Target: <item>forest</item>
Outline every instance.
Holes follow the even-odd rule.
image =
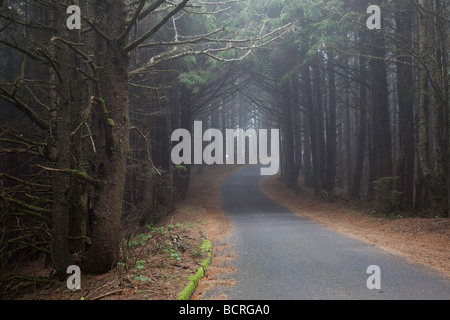
[[[77,264],[86,272],[96,274],[109,272],[120,253],[120,244],[127,226],[153,224],[168,215],[187,194],[190,180],[205,164],[195,171],[190,164],[174,164],[171,160],[172,132],[181,128],[193,133],[195,121],[202,121],[203,129],[279,129],[280,178],[289,189],[312,188],[315,194],[327,197],[339,196],[356,201],[373,203],[374,209],[386,215],[400,211],[426,218],[446,218],[449,214],[450,159],[449,48],[449,2],[444,0],[139,0],[0,0],[0,276],[9,272],[18,264],[45,253],[59,278],[65,279],[67,266]],[[369,5],[380,7],[380,28],[368,28]],[[74,13],[67,10],[72,4],[80,7],[80,29],[69,26]]]

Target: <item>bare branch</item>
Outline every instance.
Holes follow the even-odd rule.
[[[28,154],[33,156],[37,156],[42,155],[38,152],[27,149],[11,148],[0,148],[0,152],[2,153],[13,154]]]
[[[5,173],[0,173],[0,178],[2,179],[6,178],[14,181],[29,187],[32,188],[42,188],[51,189],[52,187],[53,186],[47,185],[45,185],[34,183],[17,178],[18,177],[11,176]]]
[[[38,146],[45,147],[46,145],[47,144],[35,141],[25,138],[22,136],[11,132],[7,130],[2,126],[0,124],[0,131],[5,134],[10,136],[25,143],[29,145],[33,145]]]
[[[129,36],[129,33],[134,25],[138,19],[141,12],[144,7],[146,0],[140,0],[138,7],[134,14],[134,15],[130,21],[127,24],[125,28],[122,33],[121,33],[117,39],[118,42],[121,43],[123,42],[125,38]]]
[[[183,9],[189,0],[183,0],[172,10],[158,23],[152,28],[139,38],[123,48],[123,52],[127,53],[138,47],[141,44],[156,33],[159,29],[165,25],[168,20],[182,9]]]
[[[92,109],[93,103],[95,101],[95,97],[93,96],[92,95],[89,101],[87,109],[80,124],[78,126],[70,135],[72,136],[76,134],[76,133],[81,127],[84,123],[86,123]],[[94,149],[95,151],[95,148]]]
[[[139,46],[138,48],[143,48],[157,46],[172,46],[176,45],[195,44],[202,41],[209,42],[217,42],[216,39],[208,38],[211,36],[220,32],[224,32],[225,28],[223,26],[209,33],[203,35],[199,35],[196,37],[192,39],[181,41],[170,41],[162,42],[164,41],[146,43]]]
[[[51,168],[40,165],[35,165],[38,167],[48,171],[57,172],[71,175],[79,179],[87,182],[96,187],[100,187],[100,180],[94,178],[90,176],[86,173],[81,171],[70,169],[63,169]]]
[[[31,120],[42,129],[47,130],[51,127],[50,126],[48,122],[43,119],[31,108],[25,103],[20,100],[19,98],[12,94],[8,92],[0,86],[0,99],[2,99],[11,103],[14,105]]]
[[[150,151],[148,147],[148,143],[147,136],[144,135],[140,129],[134,126],[129,129],[134,130],[145,140],[146,149],[147,153],[147,159],[150,163],[155,171],[161,176],[162,175],[160,171],[156,168],[151,159]]]
[[[4,44],[18,51],[27,55],[34,60],[40,62],[47,63],[46,60],[39,56],[33,53],[29,50],[20,46],[15,43],[9,42],[2,38],[0,38],[0,43],[3,44]]]
[[[225,47],[215,48],[197,49],[197,50],[186,48],[179,49],[175,48],[171,49],[151,58],[147,64],[130,72],[130,76],[132,76],[146,72],[150,68],[160,63],[174,60],[183,57],[193,55],[204,55],[221,62],[228,62],[241,61],[249,55],[252,50],[266,46],[270,43],[281,37],[289,31],[289,27],[293,24],[289,23],[266,34],[258,37],[239,40],[218,39],[217,41],[210,40],[213,42],[221,42],[229,44]],[[233,50],[244,51],[246,52],[244,54],[236,58],[222,58],[217,55],[218,53]],[[236,46],[235,43],[249,43],[255,43],[251,45],[245,46]],[[257,42],[272,36],[273,37],[262,43],[257,44]],[[281,33],[275,36],[274,35],[280,32]]]
[[[164,0],[158,0],[150,5],[147,9],[143,10],[141,14],[139,15],[138,19],[141,20],[147,16],[154,11],[166,1]]]

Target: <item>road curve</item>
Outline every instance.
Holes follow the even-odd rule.
[[[259,166],[249,166],[226,178],[221,188],[222,208],[232,222],[233,230],[230,240],[236,255],[235,285],[228,294],[229,299],[250,300],[270,300],[351,299],[387,299],[391,300],[408,299],[435,299],[446,300],[450,299],[450,282],[436,273],[421,266],[408,263],[397,257],[373,246],[351,238],[298,216],[267,198],[259,189],[260,175]],[[370,265],[377,265],[380,269],[380,289],[368,289],[367,281],[371,274],[366,273]]]

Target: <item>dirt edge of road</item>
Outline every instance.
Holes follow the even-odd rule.
[[[220,193],[222,182],[232,174],[246,167],[246,165],[232,167],[228,170],[216,178],[211,184],[207,202],[205,206],[207,213],[207,231],[209,239],[211,243],[211,262],[203,279],[199,281],[195,292],[191,299],[194,300],[227,300],[227,289],[231,288],[235,283],[232,276],[236,269],[233,263],[235,256],[228,238],[232,232],[232,226],[230,221],[222,209]]]

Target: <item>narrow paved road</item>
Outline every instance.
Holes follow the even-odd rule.
[[[259,189],[259,183],[263,177],[259,173],[259,166],[250,166],[233,174],[223,183],[221,193],[223,208],[231,220],[233,227],[231,239],[236,257],[237,271],[235,277],[236,283],[229,294],[230,299],[252,300],[257,299],[281,299],[285,300],[302,299],[450,299],[450,282],[423,267],[407,263],[393,255],[297,216],[287,209],[276,204],[266,197]],[[370,275],[365,272],[370,265],[380,266],[381,282],[381,289],[368,289],[366,283]]]

